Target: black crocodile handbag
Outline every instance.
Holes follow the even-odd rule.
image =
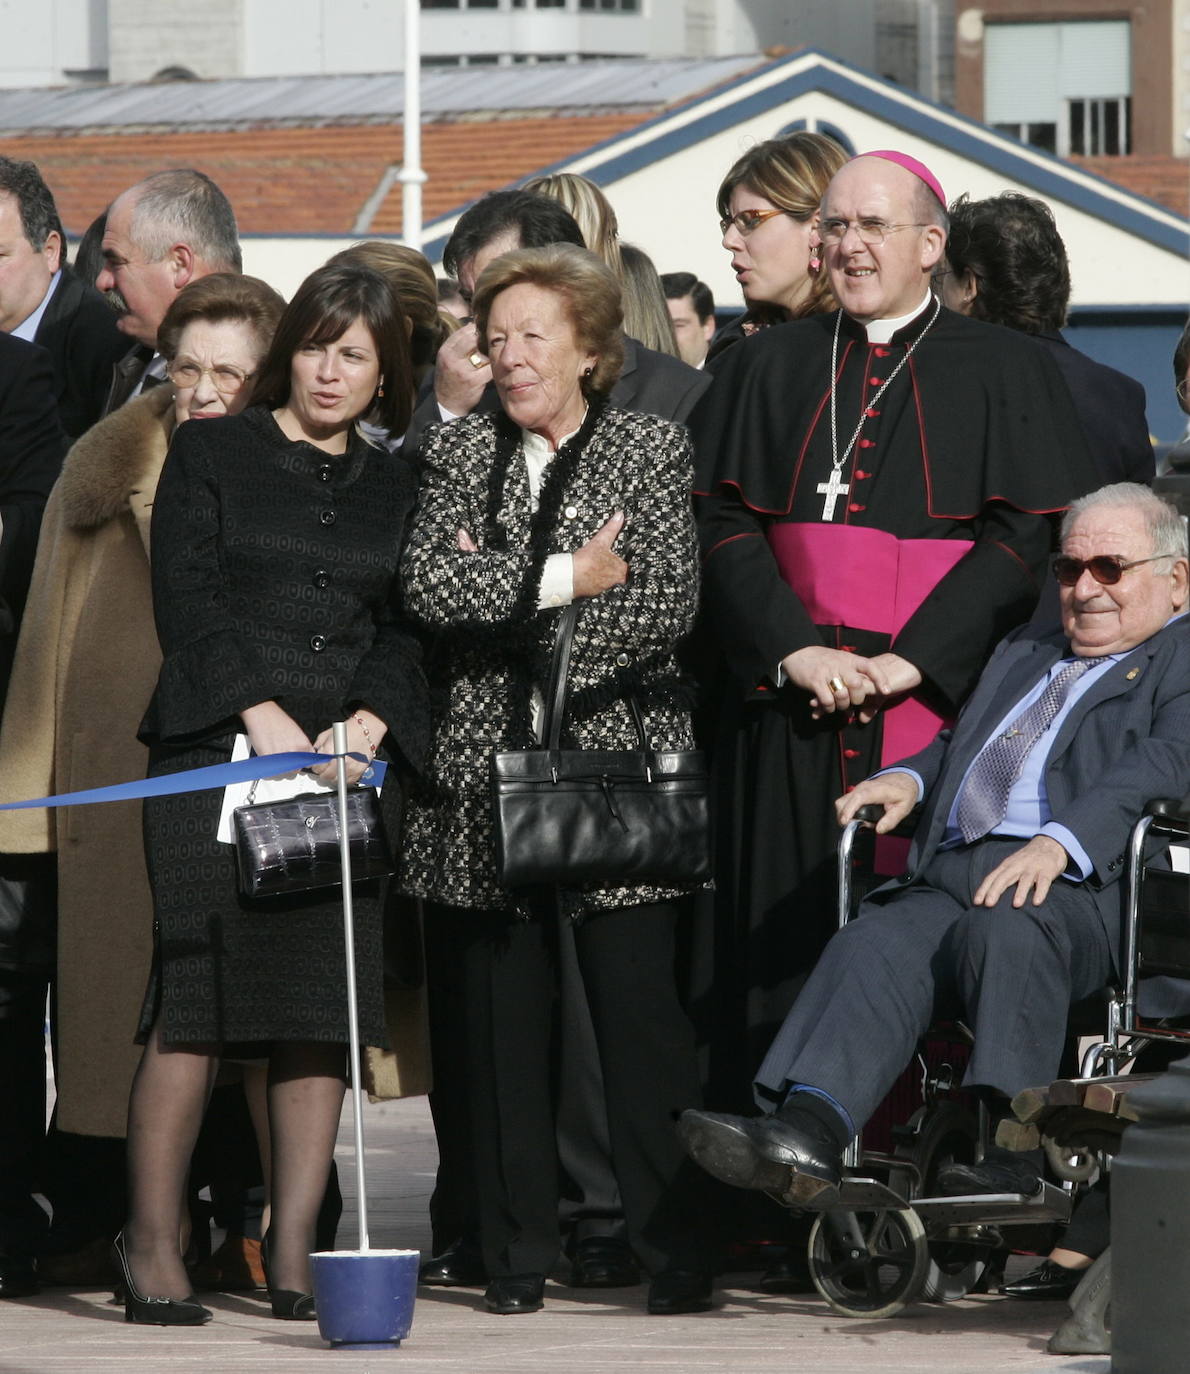
[[[563,614],[554,649],[540,748],[494,753],[491,763],[496,865],[501,884],[510,889],[541,886],[700,885],[710,877],[708,777],[705,755],[696,751],[656,751],[649,746],[641,707],[634,697],[627,698],[639,738],[637,750],[563,750],[559,744],[577,607],[573,605]]]
[[[266,897],[342,885],[338,791],[310,793],[266,803],[254,804],[252,792],[246,803],[233,809],[233,825],[240,892],[247,897]],[[352,882],[389,875],[395,867],[381,818],[378,793],[371,787],[353,787],[346,790]]]

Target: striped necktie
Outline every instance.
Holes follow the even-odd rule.
[[[969,843],[991,832],[1003,820],[1011,791],[1030,752],[1058,715],[1073,684],[1090,669],[1106,661],[1104,657],[1076,659],[1066,664],[1054,677],[1040,696],[1014,719],[1007,729],[986,744],[969,771],[958,802],[956,821],[964,842]]]

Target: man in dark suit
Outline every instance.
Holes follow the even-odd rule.
[[[843,825],[866,803],[885,806],[877,831],[889,832],[925,797],[906,873],[870,894],[856,919],[832,939],[774,1040],[755,1080],[757,1098],[771,1113],[759,1119],[689,1111],[679,1127],[688,1150],[707,1170],[731,1184],[779,1193],[795,1205],[829,1206],[837,1196],[842,1148],[880,1103],[934,1017],[961,1015],[976,1035],[965,1081],[1003,1110],[1016,1091],[1051,1079],[1058,1069],[1070,1004],[1102,987],[1117,970],[1125,857],[1130,827],[1151,797],[1184,794],[1190,775],[1190,631],[1186,529],[1175,511],[1141,485],[1122,482],[1073,502],[1064,522],[1062,553],[1053,566],[1061,588],[1062,629],[1044,632],[1027,625],[1001,643],[955,725],[919,754],[863,782],[835,804]],[[938,1175],[943,1193],[1036,1192],[1040,1160],[991,1150],[981,1165],[951,1165]]]
[[[103,414],[109,413],[146,387],[164,380],[164,361],[156,351],[157,332],[168,308],[185,285],[210,273],[243,271],[235,216],[225,195],[211,179],[197,170],[176,168],[151,174],[115,198],[108,211],[102,247],[105,266],[95,282],[100,291],[117,291],[126,307],[117,324],[123,335],[137,342],[113,370]]]
[[[475,284],[485,267],[499,255],[524,247],[539,247],[562,241],[585,246],[579,225],[559,201],[527,191],[501,191],[488,194],[462,214],[443,253],[443,265],[458,280],[460,293],[468,308]],[[475,325],[468,321],[443,344],[437,359],[432,389],[418,405],[405,442],[416,446],[426,426],[456,419],[477,409],[494,410],[497,404],[489,363],[479,350]],[[667,354],[657,352],[626,335],[623,367],[610,395],[610,405],[684,422],[701,394],[709,387],[710,377]]]
[[[97,289],[80,281],[64,263],[65,241],[54,198],[35,164],[0,156],[0,331],[40,344],[49,353],[54,371],[54,392],[62,425],[71,440],[78,437],[102,415],[114,367],[128,346],[118,331],[115,313]]]
[[[44,1013],[47,987],[54,956],[54,907],[52,883],[23,856],[4,856],[0,864],[0,1297],[21,1297],[36,1291],[33,1255],[45,1231],[47,1218],[33,1199],[45,1123]],[[48,354],[31,343],[0,334],[0,702],[2,706],[34,558],[42,509],[60,469],[67,442],[55,408],[53,368]]]

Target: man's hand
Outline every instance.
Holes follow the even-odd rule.
[[[477,405],[485,387],[492,379],[491,366],[486,360],[477,368],[472,360],[474,355],[478,355],[478,333],[475,325],[470,323],[462,326],[443,343],[437,354],[434,389],[437,402],[446,410],[459,417],[469,414]]]
[[[873,694],[885,695],[890,691],[888,680],[877,660],[870,660],[850,652],[819,646],[808,646],[786,656],[780,664],[790,682],[811,694],[811,713],[814,720],[837,710],[846,711],[859,706]]]
[[[873,657],[872,663],[880,668],[890,686],[885,693],[873,696],[859,713],[859,721],[865,725],[872,720],[878,711],[888,705],[892,699],[899,698],[919,687],[923,680],[921,672],[909,661],[892,652],[886,652]]]
[[[616,512],[590,539],[573,554],[573,594],[575,598],[596,596],[612,587],[627,583],[629,565],[613,551],[612,547],[622,530],[625,522],[624,512]]]
[[[987,875],[974,895],[974,904],[993,907],[1010,886],[1017,885],[1012,902],[1014,908],[1024,907],[1032,891],[1034,907],[1043,903],[1053,883],[1066,870],[1070,856],[1064,847],[1050,836],[1038,835],[1006,859]]]
[[[834,803],[840,827],[844,827],[852,821],[860,808],[867,805],[878,804],[884,806],[884,814],[875,826],[876,834],[886,834],[893,830],[912,811],[918,800],[918,782],[910,773],[891,771],[885,774],[864,780]]]

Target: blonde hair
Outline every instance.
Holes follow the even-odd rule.
[[[744,186],[804,224],[816,215],[829,182],[850,157],[836,140],[820,133],[800,131],[754,145],[733,164],[719,188],[717,206],[721,220],[729,217],[731,196],[738,186]],[[822,271],[811,277],[809,294],[796,312],[798,317],[830,311],[838,307],[826,273]],[[751,313],[775,315],[782,319],[790,317],[788,312],[774,304],[760,307]]]
[[[520,249],[498,257],[485,268],[474,288],[472,304],[481,350],[488,350],[487,327],[493,302],[503,291],[522,283],[555,293],[563,300],[579,348],[598,357],[590,376],[583,381],[584,393],[607,394],[619,376],[623,362],[621,291],[611,268],[591,252],[571,244],[554,244],[543,247]]]
[[[523,189],[556,200],[572,215],[580,230],[586,247],[602,259],[622,281],[623,274],[617,217],[611,204],[598,186],[587,178],[575,173],[556,173],[534,178],[525,183]]]
[[[625,332],[651,349],[680,356],[661,280],[651,259],[641,248],[625,242],[622,246]]]

